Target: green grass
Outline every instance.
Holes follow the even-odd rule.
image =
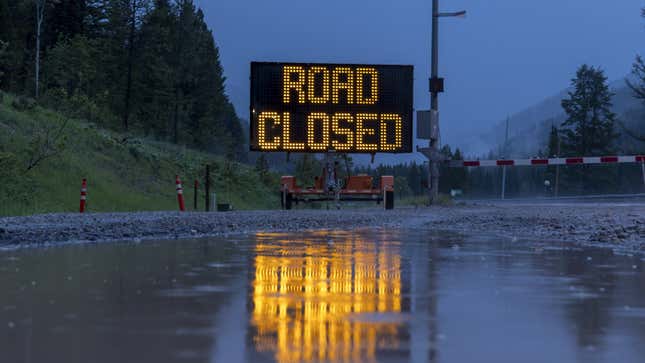
[[[187,149],[170,144],[139,138],[129,138],[124,142],[124,135],[99,128],[81,120],[68,120],[64,131],[65,145],[63,151],[55,157],[46,160],[30,171],[26,171],[30,146],[36,135],[66,119],[60,114],[38,106],[30,110],[20,111],[11,106],[16,97],[5,94],[4,99],[0,104],[0,176],[3,187],[0,191],[0,215],[23,215],[52,212],[78,212],[81,179],[88,178],[88,210],[94,212],[177,210],[177,205],[174,179],[176,174],[180,175],[184,184],[186,204],[190,211],[193,204],[193,180],[198,179],[203,187],[204,167],[207,163],[211,165],[212,182],[211,191],[217,193],[217,201],[231,203],[235,209],[262,209],[279,207],[277,192],[278,181],[265,186],[252,166],[236,163],[232,164],[233,176],[226,179],[222,174],[226,163],[222,157]],[[199,199],[199,207],[203,208],[203,189]]]

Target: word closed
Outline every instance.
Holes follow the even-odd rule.
[[[251,151],[280,152],[320,152],[335,151],[353,153],[404,153],[412,151],[413,66],[314,64],[252,62],[251,66],[250,147]]]

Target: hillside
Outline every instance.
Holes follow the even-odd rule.
[[[561,106],[561,100],[567,96],[568,88],[510,116],[509,121],[509,147],[511,156],[516,157],[536,156],[539,151],[545,148],[548,135],[552,124],[558,125],[564,121],[565,116]],[[615,94],[612,100],[614,105],[613,110],[621,121],[636,129],[638,124],[642,122],[644,110],[640,101],[633,97],[632,91],[626,86],[625,80],[619,80],[611,83],[610,87]],[[466,154],[470,155],[479,156],[490,151],[496,153],[504,142],[505,124],[506,120],[502,120],[485,133],[469,138],[464,144],[468,145],[465,149]],[[618,141],[624,150],[641,149],[645,146],[627,138],[622,138]]]
[[[0,173],[3,186],[0,190],[0,215],[21,215],[37,213],[78,211],[81,178],[87,178],[89,183],[88,209],[92,212],[126,211],[177,210],[174,176],[179,174],[184,182],[187,209],[192,210],[193,180],[198,179],[203,185],[205,164],[210,164],[214,186],[210,188],[217,194],[218,201],[232,203],[235,209],[275,208],[280,205],[275,191],[278,180],[271,180],[264,184],[252,166],[236,163],[228,163],[222,157],[151,140],[130,137],[100,128],[94,124],[74,119],[67,119],[63,115],[5,94],[0,105]],[[43,156],[55,154],[39,162],[29,170],[29,165]],[[199,206],[203,209],[203,192],[200,192]]]

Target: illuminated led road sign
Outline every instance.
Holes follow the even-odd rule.
[[[412,153],[413,91],[413,67],[394,65],[364,65],[281,63],[251,62],[250,147],[251,151],[276,152],[323,152],[332,151],[355,153]]]

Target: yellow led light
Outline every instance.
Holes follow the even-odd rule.
[[[267,150],[276,150],[280,148],[280,137],[275,137],[271,140],[266,140],[267,134],[267,122],[272,121],[273,125],[280,125],[280,116],[278,112],[274,112],[262,111],[258,117],[258,138],[260,149]]]
[[[328,149],[329,141],[329,116],[325,113],[311,113],[307,119],[307,135],[308,145],[311,150],[321,151],[325,151]],[[321,122],[322,128],[322,142],[316,143],[315,136],[315,130],[316,122]]]
[[[376,130],[372,128],[366,128],[363,121],[372,120],[378,120],[378,115],[370,113],[360,113],[356,115],[356,147],[358,151],[378,151],[378,145],[374,144],[364,143],[364,136],[369,135],[375,135]]]
[[[305,143],[295,143],[291,142],[291,135],[290,126],[291,124],[290,119],[290,115],[287,111],[283,115],[282,123],[283,127],[283,150],[305,150]]]
[[[309,102],[316,104],[323,104],[329,102],[329,90],[330,74],[329,70],[325,67],[317,66],[312,66],[308,71],[308,98]],[[322,74],[322,95],[317,97],[315,93],[315,80],[317,74]]]
[[[356,73],[356,104],[375,104],[378,100],[378,72],[373,68],[357,68]],[[366,75],[370,77],[371,83],[370,88],[371,94],[369,98],[364,98],[364,79]]]
[[[335,150],[342,151],[351,150],[354,145],[354,141],[353,132],[351,129],[345,128],[340,127],[339,123],[342,119],[348,123],[353,123],[354,121],[352,115],[348,113],[337,113],[332,116],[332,122],[331,127],[332,133],[336,135],[345,136],[345,143],[337,140],[332,140],[332,146]]]
[[[295,245],[291,239],[272,243],[260,243],[256,248],[257,253],[254,262],[255,270],[252,293],[253,307],[250,313],[254,335],[252,340],[257,351],[273,354],[278,362],[345,361],[374,361],[381,342],[398,344],[397,338],[400,334],[400,322],[384,322],[377,325],[359,320],[348,321],[337,317],[353,313],[400,312],[402,307],[401,284],[401,253],[398,247],[364,248],[366,241],[350,239],[341,242],[348,247],[335,247],[321,246],[306,238]],[[331,256],[328,258],[318,258],[323,255]]]
[[[306,103],[306,97],[305,88],[306,78],[305,69],[301,66],[290,66],[288,65],[283,67],[283,102],[286,104],[290,103],[291,99],[291,91],[293,90],[297,91],[298,103]],[[291,80],[294,78],[293,75],[297,75],[296,80]]]
[[[380,144],[382,151],[394,151],[400,149],[402,146],[402,119],[400,115],[396,114],[382,114],[380,122]],[[387,142],[387,135],[388,125],[394,123],[395,139],[394,145]]]
[[[354,77],[352,69],[348,67],[339,67],[333,69],[332,76],[332,101],[335,105],[339,103],[339,90],[344,89],[347,93],[347,104],[354,104]],[[345,82],[341,82],[340,77],[341,74],[345,74],[347,78]]]

